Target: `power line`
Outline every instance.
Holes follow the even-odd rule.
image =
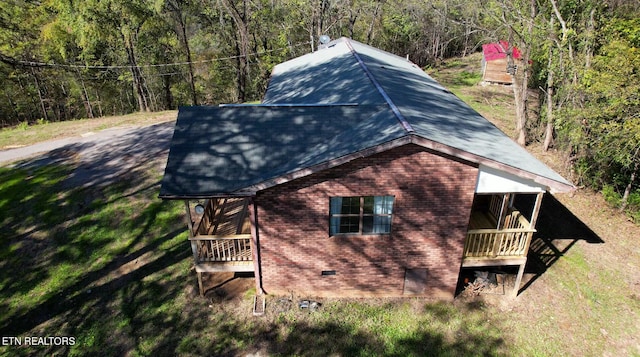
[[[183,66],[193,64],[212,63],[210,62],[222,61],[253,56],[257,57],[261,55],[289,48],[298,47],[308,45],[310,41],[285,47],[251,53],[246,55],[241,55],[215,58],[206,60],[180,62],[160,64],[147,64],[134,66],[132,65],[111,65],[107,66],[93,65],[83,65],[39,62],[37,61],[28,61],[6,58],[3,62],[31,67],[55,67],[62,68],[95,69],[103,70],[118,69],[130,69],[135,67],[140,68],[153,68],[164,67]]]

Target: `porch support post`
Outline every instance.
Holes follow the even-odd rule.
[[[203,297],[204,297],[204,292],[202,280],[202,272],[195,271],[197,272],[198,283],[200,296]]]
[[[193,233],[193,222],[191,214],[189,202],[188,200],[184,200],[185,204],[186,211],[187,223],[189,231],[189,237],[192,237]]]
[[[514,298],[518,296],[518,294],[524,271],[526,263],[527,262],[520,264],[519,268],[514,286],[514,291],[513,289],[512,295]]]
[[[500,213],[500,217],[498,217],[498,220],[496,229],[502,229],[503,224],[506,217],[509,203],[511,194],[509,193],[504,193],[503,196],[503,200]]]
[[[197,245],[198,243],[194,240],[191,239],[194,238],[193,222],[190,209],[189,200],[184,200],[185,204],[188,229],[188,235],[192,252],[195,271],[196,269],[198,283],[199,291],[200,296],[204,296],[204,292],[202,280],[202,273],[198,271],[198,258]]]
[[[257,206],[255,202],[255,196],[250,198],[249,209],[249,215],[251,226],[251,243],[253,260],[254,268],[254,273],[256,288],[256,292],[259,296],[264,293],[262,289],[261,283],[261,279],[259,246],[258,227],[257,210]]]
[[[535,229],[535,225],[536,225],[542,201],[544,195],[544,191],[537,194],[537,195],[535,203],[530,222],[530,229]]]

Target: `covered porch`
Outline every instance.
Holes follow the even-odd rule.
[[[477,195],[472,210],[463,253],[463,266],[477,264],[481,261],[499,259],[505,261],[513,260],[518,261],[521,257],[526,257],[530,241],[535,230],[530,220],[525,217],[523,213],[516,209],[513,205],[514,194]],[[541,200],[542,192],[539,198],[535,201]]]
[[[256,252],[256,244],[252,230],[252,213],[251,197],[234,197],[232,198],[212,198],[205,200],[185,200],[189,229],[189,239],[194,261],[194,266],[198,276],[200,294],[203,295],[202,273],[229,272],[255,272]]]
[[[504,175],[498,175],[490,169],[482,167],[468,226],[463,253],[462,268],[510,266],[518,266],[518,271],[512,296],[517,296],[527,260],[527,256],[533,235],[536,231],[535,226],[545,190],[545,188]]]

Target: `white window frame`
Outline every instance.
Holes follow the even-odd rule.
[[[329,206],[329,236],[346,235],[382,235],[391,233],[393,214],[393,206],[395,202],[395,196],[386,195],[384,196],[344,196],[330,197]],[[357,213],[355,209],[346,213],[342,213],[342,199],[348,199],[352,200],[357,199],[359,203]],[[347,229],[349,230],[341,233],[341,227],[343,227],[341,219],[346,218],[357,219],[357,231],[354,229]],[[365,212],[365,205],[370,205],[372,209]],[[364,202],[370,199],[374,202]],[[355,228],[355,223],[349,226]],[[339,210],[338,214],[335,210]],[[355,205],[350,206],[355,208]]]

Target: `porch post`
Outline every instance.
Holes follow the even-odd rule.
[[[523,262],[519,267],[519,268],[514,286],[514,291],[513,289],[512,295],[514,298],[518,296],[518,294],[523,275],[526,263],[526,260],[524,264]]]
[[[530,220],[529,230],[534,230],[536,224],[539,213],[544,192],[538,192]],[[526,264],[526,259],[525,262],[519,266],[519,268],[514,286],[513,297],[517,297]],[[528,250],[532,239],[533,233],[529,232],[531,233],[527,233],[527,241],[525,247],[525,258],[528,254]]]
[[[536,199],[530,222],[530,229],[535,229],[535,227],[541,206],[541,203],[543,198],[544,192],[540,192],[539,194],[538,192]]]
[[[186,211],[187,223],[189,231],[189,237],[191,237],[193,233],[193,222],[191,214],[189,202],[188,200],[184,200]]]
[[[254,273],[256,288],[256,292],[259,296],[264,293],[262,289],[261,282],[260,260],[259,248],[258,229],[257,210],[257,206],[255,203],[255,196],[250,198],[249,209],[249,215],[251,226],[251,243],[253,260],[254,268]]]
[[[503,196],[503,200],[500,213],[500,217],[498,217],[498,220],[496,229],[502,229],[503,224],[504,226],[504,221],[506,217],[511,195],[510,193],[504,193]]]
[[[190,243],[191,248],[194,262],[194,267],[196,271],[200,296],[204,296],[204,292],[202,280],[202,272],[198,271],[198,259],[197,244],[198,244],[195,240],[191,239],[194,238],[193,223],[194,223],[192,219],[189,202],[188,200],[185,200],[186,213],[188,228],[188,236]]]

